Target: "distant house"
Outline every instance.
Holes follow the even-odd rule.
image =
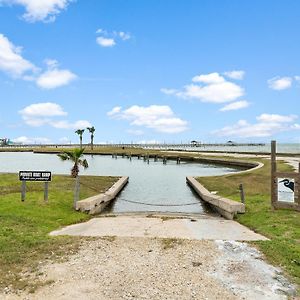
[[[8,145],[7,144],[7,139],[5,138],[1,138],[0,141],[0,146]]]
[[[199,142],[194,140],[192,141],[191,142],[191,146],[197,146],[201,143]]]
[[[226,144],[230,146],[235,146],[236,144],[236,143],[230,140],[229,141],[228,140]]]

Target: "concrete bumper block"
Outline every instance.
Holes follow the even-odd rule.
[[[123,176],[108,190],[104,193],[99,194],[79,201],[76,204],[76,210],[79,210],[83,212],[87,212],[90,214],[96,214],[101,212],[118,194],[125,186],[128,182],[129,178],[128,176]]]
[[[237,202],[226,198],[211,194],[211,193],[192,176],[189,176],[185,178],[187,181],[200,197],[211,205],[223,216],[228,219],[233,219],[235,214],[240,213],[245,213],[245,205],[242,203]]]

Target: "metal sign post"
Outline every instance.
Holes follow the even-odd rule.
[[[52,179],[52,175],[50,171],[19,171],[19,180],[22,181],[21,194],[21,201],[24,202],[26,197],[26,181],[43,182],[45,183],[44,188],[44,201],[48,203],[48,187],[49,183]]]

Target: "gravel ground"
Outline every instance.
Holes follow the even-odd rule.
[[[0,299],[41,299],[46,300],[58,299],[62,300],[71,299],[154,299],[223,299],[261,299],[287,299],[287,294],[293,294],[293,287],[280,275],[280,271],[262,261],[259,252],[243,243],[237,242],[182,240],[147,238],[98,238],[94,240],[85,242],[78,253],[71,256],[67,262],[47,264],[39,269],[40,280],[45,281],[50,280],[54,283],[39,288],[34,294],[27,294],[23,292],[18,295],[9,293],[0,295]]]

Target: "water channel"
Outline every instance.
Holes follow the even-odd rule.
[[[124,175],[129,176],[129,183],[114,202],[109,208],[109,212],[115,213],[126,212],[146,212],[151,211],[158,212],[202,213],[204,214],[208,212],[207,208],[199,198],[186,183],[185,176],[209,176],[220,175],[237,171],[237,169],[207,164],[187,162],[182,162],[178,165],[175,161],[169,160],[165,166],[160,159],[155,163],[152,158],[149,163],[135,157],[131,159],[119,157],[116,159],[110,156],[94,155],[95,156],[85,155],[89,163],[89,168],[85,170],[80,170],[80,175],[120,176]],[[0,154],[0,172],[17,172],[21,170],[46,170],[50,171],[54,174],[70,174],[71,162],[61,162],[56,155],[50,154],[34,154],[30,152],[24,152],[20,153],[10,152]]]

